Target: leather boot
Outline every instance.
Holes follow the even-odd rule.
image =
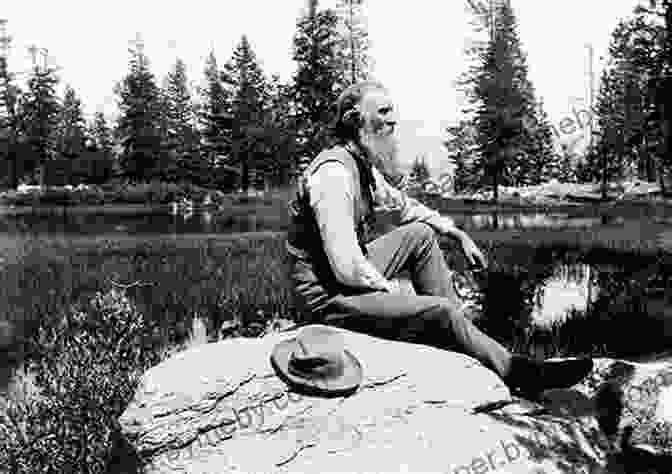
[[[568,388],[584,379],[593,370],[594,364],[592,358],[577,358],[553,361],[547,360],[537,360],[523,356],[514,355],[512,359],[510,373],[504,380],[511,392],[530,399],[538,399],[544,390],[560,388]]]

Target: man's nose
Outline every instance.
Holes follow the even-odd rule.
[[[386,115],[385,119],[385,123],[388,125],[393,127],[397,125],[398,119],[396,111],[392,111]]]

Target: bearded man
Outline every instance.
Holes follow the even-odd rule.
[[[514,393],[536,398],[544,389],[568,387],[582,380],[593,368],[592,359],[569,359],[561,361],[545,361],[512,354],[499,343],[481,331],[463,313],[454,292],[450,273],[436,234],[456,239],[470,264],[486,268],[486,257],[467,233],[456,227],[453,220],[419,203],[394,186],[399,177],[395,135],[396,118],[393,101],[381,83],[366,81],[349,87],[340,96],[336,104],[336,116],[331,129],[335,144],[315,157],[299,179],[297,194],[290,207],[292,221],[287,241],[296,299],[308,322],[332,325],[385,338],[418,342],[461,352],[473,357],[498,374]],[[398,208],[401,212],[401,226],[371,241],[370,235],[375,205]],[[416,295],[403,293],[395,278],[400,272],[409,272]]]

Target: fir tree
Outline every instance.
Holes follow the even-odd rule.
[[[231,140],[233,151],[233,163],[238,164],[241,170],[242,185],[245,190],[249,187],[251,171],[256,174],[256,170],[263,167],[265,125],[267,121],[267,108],[270,97],[268,83],[258,63],[247,37],[243,35],[230,60],[224,67],[231,86],[231,109],[232,127]]]
[[[86,123],[83,116],[81,102],[77,95],[75,90],[68,84],[65,89],[63,102],[60,115],[57,143],[57,151],[64,157],[71,159],[80,155],[84,148],[86,135]]]
[[[291,86],[280,82],[278,76],[273,76],[269,85],[270,97],[268,112],[265,116],[264,134],[265,156],[261,168],[265,175],[269,177],[275,184],[283,185],[288,183],[293,167],[293,162],[296,152],[296,134],[295,125],[292,117]]]
[[[9,72],[7,58],[0,55],[0,159],[4,161],[7,165],[8,183],[10,187],[15,188],[18,184],[18,171],[17,167],[20,157],[17,148],[21,131],[21,123],[18,108],[18,104],[22,93],[19,87],[15,83],[13,75]]]
[[[426,156],[422,155],[423,156],[417,156],[412,165],[411,170],[410,176],[413,181],[418,184],[422,184],[426,182],[430,177],[430,172],[426,160]]]
[[[570,183],[577,182],[578,178],[579,159],[579,155],[575,149],[578,139],[576,139],[567,143],[560,143],[560,151],[557,158],[558,166],[558,174],[556,178],[561,182]]]
[[[448,136],[444,143],[448,155],[448,159],[454,163],[454,192],[461,192],[465,190],[470,190],[476,187],[479,181],[479,177],[475,168],[476,156],[478,150],[477,135],[477,130],[471,121],[463,119],[457,125],[449,127],[445,130]]]
[[[607,198],[607,185],[609,180],[622,177],[625,166],[625,140],[624,119],[622,107],[623,103],[622,95],[623,89],[620,75],[615,70],[605,70],[602,74],[596,108],[598,135],[598,140],[588,152],[587,159],[587,167],[594,179],[599,179],[602,184],[602,197]]]
[[[337,31],[338,17],[332,9],[319,10],[317,0],[309,0],[308,8],[298,21],[293,43],[294,47],[293,58],[298,65],[293,80],[293,101],[296,107],[295,118],[297,122],[299,155],[313,157],[328,144],[328,138],[324,132],[332,118],[332,107],[345,83],[342,58],[339,51],[341,39]]]
[[[520,160],[529,159],[530,154],[544,152],[545,148],[541,142],[545,137],[524,127],[525,119],[534,114],[535,104],[534,91],[527,77],[526,57],[522,51],[518,37],[516,19],[508,1],[504,1],[499,4],[491,40],[483,56],[483,64],[477,75],[473,78],[474,90],[472,101],[476,107],[475,123],[478,131],[479,157],[477,165],[482,171],[485,184],[491,184],[493,188],[493,200],[498,200],[498,188],[500,184],[513,184],[516,169],[520,167]]]
[[[207,57],[204,71],[205,83],[200,89],[200,105],[198,109],[198,117],[202,139],[201,154],[205,162],[200,165],[208,164],[214,166],[218,157],[230,157],[231,151],[231,132],[232,122],[231,115],[230,94],[223,81],[223,74],[218,65],[214,51],[211,51]],[[200,163],[191,163],[196,166]]]
[[[667,171],[672,165],[672,0],[648,0],[649,8],[640,5],[635,9],[635,13],[643,13],[654,17],[657,21],[662,23],[660,30],[662,34],[657,36],[656,41],[659,51],[657,57],[658,69],[650,82],[654,96],[655,115],[660,133],[657,150],[661,169]],[[666,192],[665,185],[661,172],[661,185],[663,192]]]
[[[188,84],[185,63],[178,58],[172,69],[168,74],[165,95],[167,102],[167,122],[168,126],[167,137],[170,148],[174,150],[180,158],[195,152],[198,142],[198,137],[195,125],[195,110]]]
[[[558,179],[559,169],[558,155],[554,152],[552,131],[548,117],[543,105],[543,101],[539,100],[536,107],[532,110],[527,110],[523,117],[520,141],[520,152],[517,160],[511,162],[513,185],[536,185],[554,178]],[[533,92],[529,96],[534,97]]]
[[[366,24],[366,18],[363,11],[364,5],[364,0],[339,0],[336,8],[339,15],[339,27],[341,35],[340,46],[340,53],[342,58],[345,75],[345,80],[347,84],[352,84],[362,80],[369,79],[369,73],[372,61],[368,53],[370,44]]]
[[[108,154],[112,153],[114,145],[112,130],[102,111],[97,111],[94,115],[93,119],[88,128],[88,134],[92,139],[96,149]]]
[[[26,93],[21,96],[20,104],[23,133],[25,141],[34,154],[34,158],[31,163],[24,163],[27,172],[44,162],[54,158],[56,153],[59,118],[61,108],[56,92],[56,87],[59,81],[55,73],[54,69],[35,66],[29,79]]]
[[[149,61],[143,50],[143,45],[141,41],[137,41],[134,49],[130,50],[129,72],[117,86],[115,90],[119,98],[118,105],[121,113],[117,122],[116,132],[122,145],[121,166],[124,174],[133,179],[140,180],[148,180],[157,175],[161,149],[162,138],[160,132],[161,108],[160,90],[156,84],[154,75],[149,68]]]
[[[618,101],[610,111],[613,115],[609,120],[620,123],[623,128],[623,139],[622,158],[625,165],[633,165],[638,168],[640,176],[654,181],[656,174],[661,175],[665,164],[661,152],[664,145],[664,131],[661,123],[662,115],[659,101],[657,97],[666,62],[665,53],[665,27],[656,16],[644,11],[636,11],[634,17],[621,21],[612,33],[607,67],[618,81],[612,81],[610,86],[615,87],[617,83],[620,91],[611,93],[613,99]],[[595,166],[599,167],[599,163],[593,160],[587,167]],[[596,168],[592,174],[600,172]],[[603,113],[609,109],[602,108]]]

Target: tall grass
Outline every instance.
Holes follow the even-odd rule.
[[[26,242],[21,256],[8,263],[0,274],[0,320],[10,321],[15,327],[23,328],[25,338],[36,332],[38,326],[60,316],[74,303],[87,301],[99,290],[113,286],[129,285],[127,292],[157,334],[157,343],[174,342],[185,338],[192,324],[191,317],[195,312],[211,323],[209,333],[224,320],[236,320],[247,323],[277,314],[289,317],[293,314],[291,288],[287,280],[282,235],[269,233],[255,236],[227,236],[198,239],[178,237],[128,237],[117,239],[103,237],[75,239],[57,238],[42,238]]]
[[[268,328],[268,322],[282,316],[290,318],[294,311],[285,270],[283,239],[273,233],[260,236],[232,236],[216,239],[159,238],[114,240],[96,238],[75,242],[64,239],[43,239],[27,242],[0,276],[0,305],[3,309],[2,317],[23,330],[23,356],[33,389],[10,391],[0,434],[0,466],[6,466],[13,472],[107,472],[121,441],[117,419],[133,395],[139,376],[149,367],[181,347],[218,338],[217,330],[224,321],[235,321],[238,326]]]

